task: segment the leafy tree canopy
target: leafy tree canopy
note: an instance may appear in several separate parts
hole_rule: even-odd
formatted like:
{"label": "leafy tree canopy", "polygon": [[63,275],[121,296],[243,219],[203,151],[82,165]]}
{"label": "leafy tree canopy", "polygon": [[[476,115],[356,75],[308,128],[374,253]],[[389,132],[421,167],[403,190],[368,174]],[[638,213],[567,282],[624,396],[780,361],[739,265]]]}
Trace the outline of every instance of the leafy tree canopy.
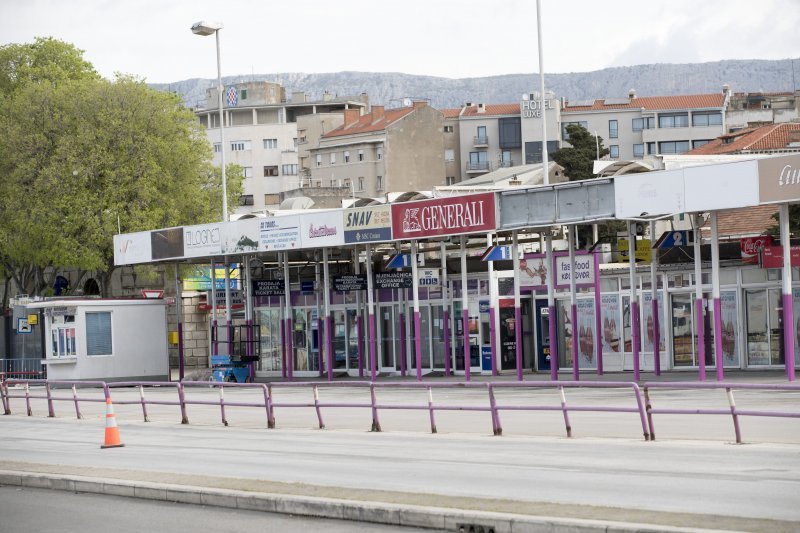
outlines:
{"label": "leafy tree canopy", "polygon": [[56,39],[37,37],[34,43],[18,44],[10,44],[0,47],[0,94],[7,96],[13,94],[24,85],[48,82],[54,84],[67,80],[98,79],[98,75],[91,64],[83,59],[83,51],[76,48],[72,45]]}
{"label": "leafy tree canopy", "polygon": [[577,124],[566,125],[570,146],[559,149],[552,156],[553,160],[564,168],[566,176],[572,181],[593,178],[593,162],[597,159],[598,145],[600,157],[607,155],[609,150],[603,146],[603,139],[590,134],[586,128]]}

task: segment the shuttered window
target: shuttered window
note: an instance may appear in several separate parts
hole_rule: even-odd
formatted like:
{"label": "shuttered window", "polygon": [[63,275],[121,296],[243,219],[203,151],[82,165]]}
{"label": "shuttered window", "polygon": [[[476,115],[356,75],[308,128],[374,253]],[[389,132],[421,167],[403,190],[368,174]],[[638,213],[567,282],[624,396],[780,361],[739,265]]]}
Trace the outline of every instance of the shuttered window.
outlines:
{"label": "shuttered window", "polygon": [[112,355],[111,312],[86,312],[86,322],[87,355]]}

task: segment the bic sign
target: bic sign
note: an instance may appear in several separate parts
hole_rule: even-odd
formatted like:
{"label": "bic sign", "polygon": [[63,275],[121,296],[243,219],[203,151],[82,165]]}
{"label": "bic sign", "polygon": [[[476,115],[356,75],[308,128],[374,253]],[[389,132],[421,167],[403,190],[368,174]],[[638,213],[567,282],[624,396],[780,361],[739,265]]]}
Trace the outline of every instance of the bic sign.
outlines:
{"label": "bic sign", "polygon": [[424,269],[419,271],[419,285],[427,287],[439,286],[441,284],[439,276],[439,271],[435,269]]}

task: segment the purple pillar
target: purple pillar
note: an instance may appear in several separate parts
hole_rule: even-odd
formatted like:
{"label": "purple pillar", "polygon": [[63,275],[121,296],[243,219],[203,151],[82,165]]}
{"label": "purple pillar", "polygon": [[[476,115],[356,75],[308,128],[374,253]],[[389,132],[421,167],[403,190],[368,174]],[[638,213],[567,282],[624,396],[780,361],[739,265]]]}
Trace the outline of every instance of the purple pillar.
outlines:
{"label": "purple pillar", "polygon": [[784,348],[787,381],[795,381],[795,363],[794,340],[796,334],[793,313],[793,300],[791,294],[783,294]]}
{"label": "purple pillar", "polygon": [[281,325],[281,370],[282,378],[286,378],[287,374],[286,353],[286,323],[285,319],[281,319],[280,323]]}
{"label": "purple pillar", "polygon": [[317,339],[318,357],[318,369],[319,377],[322,378],[324,374],[324,352],[323,348],[324,334],[324,319],[320,316],[318,316],[317,321],[317,331],[316,335]]}
{"label": "purple pillar", "polygon": [[595,285],[594,289],[595,303],[595,327],[596,335],[594,340],[597,360],[597,375],[603,375],[603,333],[601,315],[601,294],[600,285],[599,254],[595,253],[594,257],[595,273]]}
{"label": "purple pillar", "polygon": [[451,376],[451,354],[450,331],[449,303],[445,303],[445,307],[443,313],[443,322],[444,350],[445,356],[444,360],[445,372],[445,376]]}
{"label": "purple pillar", "polygon": [[[179,375],[179,380],[183,380],[185,375],[185,365],[183,345],[183,330],[182,323],[178,322],[177,326],[178,344]],[[181,305],[180,300],[176,304]]]}
{"label": "purple pillar", "polygon": [[[254,350],[253,341],[254,337],[253,332],[253,319],[247,319],[245,327],[246,333],[246,356],[254,356]],[[248,365],[248,374],[250,378],[251,382],[255,380],[255,362],[251,361]]]}
{"label": "purple pillar", "polygon": [[489,320],[490,340],[490,344],[492,367],[492,376],[498,376],[497,351],[497,347],[496,336],[497,334],[495,326],[495,317],[496,315],[494,307],[489,307]]}
{"label": "purple pillar", "polygon": [[716,358],[716,371],[717,381],[724,381],[724,357],[722,349],[722,333],[721,310],[721,298],[714,298],[714,328],[715,334],[714,339]]}
{"label": "purple pillar", "polygon": [[286,339],[287,350],[287,377],[290,382],[293,380],[294,353],[293,344],[293,320],[294,319],[290,318],[286,320],[287,340]]}
{"label": "purple pillar", "polygon": [[579,341],[578,334],[579,333],[577,317],[577,304],[571,304],[570,309],[570,313],[572,325],[572,346],[573,380],[577,381],[580,379],[579,362],[579,352],[578,345]]}
{"label": "purple pillar", "polygon": [[358,370],[359,378],[363,378],[364,376],[363,344],[364,340],[363,323],[361,313],[361,309],[358,309],[358,314],[356,320],[357,342]]}
{"label": "purple pillar", "polygon": [[[463,304],[464,307],[462,312],[464,333],[464,345],[463,349],[464,353],[464,361],[465,381],[470,381],[471,379],[470,343],[469,334],[469,312],[467,308],[467,304],[466,297],[463,297]],[[463,290],[461,294],[466,294]]]}
{"label": "purple pillar", "polygon": [[377,374],[377,365],[376,356],[377,352],[376,333],[376,318],[374,313],[370,313],[368,316],[369,342],[370,371],[371,380],[375,381]]}
{"label": "purple pillar", "polygon": [[548,306],[549,318],[549,331],[550,347],[549,345],[550,353],[550,367],[551,380],[554,381],[558,380],[558,343],[556,327],[556,307],[553,305]]}
{"label": "purple pillar", "polygon": [[634,377],[636,382],[640,381],[641,377],[640,370],[640,322],[638,301],[633,298],[630,308],[631,312],[632,348],[633,357]]}
{"label": "purple pillar", "polygon": [[407,369],[406,368],[406,338],[405,317],[405,313],[401,311],[399,315],[400,341],[400,362],[401,376],[405,377]]}
{"label": "purple pillar", "polygon": [[333,369],[335,361],[334,362],[333,341],[332,336],[333,330],[332,317],[329,315],[325,317],[325,344],[328,357],[328,370],[327,368],[328,381],[333,381]]}
{"label": "purple pillar", "polygon": [[421,333],[421,326],[420,311],[413,311],[414,329],[415,354],[416,366],[416,375],[417,381],[422,381],[422,356]]}
{"label": "purple pillar", "polygon": [[515,305],[515,342],[516,346],[515,351],[517,380],[522,382],[523,378],[523,360],[522,337],[521,307]]}
{"label": "purple pillar", "polygon": [[213,338],[212,347],[212,355],[219,355],[218,323],[215,318],[212,322],[212,334]]}
{"label": "purple pillar", "polygon": [[654,371],[656,376],[661,376],[660,355],[660,323],[658,311],[659,309],[659,301],[655,298],[651,302],[652,305],[654,348]]}
{"label": "purple pillar", "polygon": [[703,303],[702,299],[695,299],[696,313],[697,337],[699,376],[700,381],[706,381],[705,351],[705,323],[703,309]]}

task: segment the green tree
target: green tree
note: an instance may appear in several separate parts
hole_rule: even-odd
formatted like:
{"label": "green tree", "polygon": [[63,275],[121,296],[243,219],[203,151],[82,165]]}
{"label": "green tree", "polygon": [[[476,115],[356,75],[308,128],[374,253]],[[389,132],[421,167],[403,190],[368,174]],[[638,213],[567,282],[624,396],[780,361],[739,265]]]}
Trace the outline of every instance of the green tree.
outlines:
{"label": "green tree", "polygon": [[90,63],[83,59],[83,51],[76,48],[72,45],[56,39],[37,37],[33,43],[17,44],[10,44],[0,47],[0,94],[6,96],[13,94],[25,85],[47,83],[55,84],[66,80],[99,79],[99,76]]}
{"label": "green tree", "polygon": [[582,126],[576,124],[566,125],[570,146],[559,149],[552,156],[553,160],[563,167],[566,176],[572,181],[588,179],[593,177],[593,163],[597,158],[599,142],[599,157],[607,155],[610,151],[603,146],[603,139],[590,134],[588,130]]}
{"label": "green tree", "polygon": [[[7,134],[0,139],[0,257],[7,273],[19,287],[31,294],[40,294],[61,267],[96,272],[103,295],[108,295],[113,264],[113,233],[220,220],[221,180],[218,172],[211,164],[211,150],[193,113],[184,107],[175,95],[150,89],[143,81],[124,75],[112,82],[96,77],[91,69],[86,77],[63,76],[56,80],[20,82],[0,105],[0,125]],[[232,165],[228,177],[229,196],[236,197],[241,189],[241,169]]]}

